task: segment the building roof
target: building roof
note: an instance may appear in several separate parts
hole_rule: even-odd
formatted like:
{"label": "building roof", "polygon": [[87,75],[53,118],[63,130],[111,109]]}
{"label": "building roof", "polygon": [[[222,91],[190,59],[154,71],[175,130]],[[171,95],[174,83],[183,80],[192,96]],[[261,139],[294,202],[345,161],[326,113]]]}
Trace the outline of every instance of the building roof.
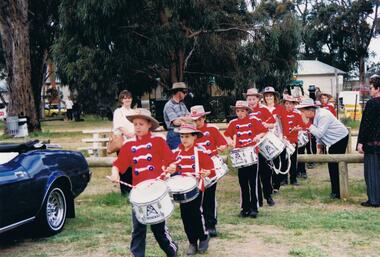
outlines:
{"label": "building roof", "polygon": [[334,75],[336,69],[337,74],[340,75],[346,74],[347,73],[339,69],[324,63],[317,60],[298,60],[298,66],[297,75],[329,75]]}

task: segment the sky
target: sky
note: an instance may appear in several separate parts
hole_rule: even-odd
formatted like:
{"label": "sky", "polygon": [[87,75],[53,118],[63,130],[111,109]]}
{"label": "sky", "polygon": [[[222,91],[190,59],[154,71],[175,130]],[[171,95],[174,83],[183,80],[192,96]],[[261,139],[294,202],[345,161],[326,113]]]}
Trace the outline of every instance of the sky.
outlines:
{"label": "sky", "polygon": [[369,46],[370,52],[373,51],[377,54],[376,55],[374,58],[372,57],[369,58],[370,63],[371,61],[376,62],[380,62],[380,36],[376,37],[378,38],[373,38]]}

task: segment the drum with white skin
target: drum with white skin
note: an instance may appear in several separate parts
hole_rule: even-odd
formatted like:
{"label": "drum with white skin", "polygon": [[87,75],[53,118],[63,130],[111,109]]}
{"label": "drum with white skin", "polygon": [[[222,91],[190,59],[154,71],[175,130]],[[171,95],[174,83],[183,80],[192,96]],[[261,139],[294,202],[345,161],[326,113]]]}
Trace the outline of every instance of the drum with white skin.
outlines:
{"label": "drum with white skin", "polygon": [[267,132],[261,139],[259,144],[258,145],[261,154],[268,160],[272,160],[279,156],[284,149],[285,149],[285,145],[284,143],[281,139],[271,132]]}
{"label": "drum with white skin", "polygon": [[258,157],[255,151],[255,148],[251,146],[247,147],[239,148],[232,149],[229,155],[231,159],[232,165],[235,168],[240,168],[250,166],[257,163],[258,161]]}
{"label": "drum with white skin", "polygon": [[137,219],[140,223],[145,224],[155,224],[160,223],[166,220],[172,213],[174,209],[174,205],[171,199],[169,194],[169,190],[167,185],[164,181],[151,179],[142,182],[137,185],[131,190],[130,195],[130,202],[131,202]]}
{"label": "drum with white skin", "polygon": [[223,158],[217,155],[213,156],[211,158],[214,164],[215,173],[216,175],[215,176],[211,178],[207,177],[204,178],[205,186],[207,188],[213,185],[224,176],[228,173],[229,170],[227,165],[224,163]]}
{"label": "drum with white skin", "polygon": [[304,131],[299,131],[298,136],[298,147],[302,147],[306,145],[309,141],[309,139],[308,132]]}
{"label": "drum with white skin", "polygon": [[169,193],[173,200],[180,203],[184,203],[189,202],[193,200],[198,196],[199,192],[198,186],[198,182],[196,178],[192,176],[187,176],[177,175],[172,177],[171,177],[166,181],[169,188]]}

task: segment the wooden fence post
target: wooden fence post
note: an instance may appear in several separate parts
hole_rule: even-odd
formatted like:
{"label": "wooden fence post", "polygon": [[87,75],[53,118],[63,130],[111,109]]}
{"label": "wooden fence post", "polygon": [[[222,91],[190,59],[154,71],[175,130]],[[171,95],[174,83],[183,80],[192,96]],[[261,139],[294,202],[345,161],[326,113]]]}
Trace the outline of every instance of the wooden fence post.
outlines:
{"label": "wooden fence post", "polygon": [[340,162],[338,163],[339,167],[339,175],[340,191],[340,195],[341,199],[347,199],[349,195],[348,186],[348,167],[347,162]]}

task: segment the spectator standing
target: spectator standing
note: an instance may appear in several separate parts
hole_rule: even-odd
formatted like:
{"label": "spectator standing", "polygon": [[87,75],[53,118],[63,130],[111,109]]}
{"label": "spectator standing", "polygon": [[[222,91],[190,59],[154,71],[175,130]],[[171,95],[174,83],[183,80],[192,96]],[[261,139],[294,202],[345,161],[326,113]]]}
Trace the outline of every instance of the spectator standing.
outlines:
{"label": "spectator standing", "polygon": [[65,102],[66,108],[66,112],[67,118],[68,120],[72,120],[73,118],[73,100],[72,102],[70,95]]}
{"label": "spectator standing", "polygon": [[181,125],[186,123],[186,117],[189,113],[187,108],[183,101],[184,101],[185,97],[188,92],[188,88],[184,82],[177,82],[172,85],[171,91],[171,99],[165,104],[163,112],[164,120],[166,124],[168,130],[166,142],[172,150],[177,148],[180,143],[180,137],[179,133],[174,132],[174,128],[180,127]]}
{"label": "spectator standing", "polygon": [[373,98],[367,102],[364,110],[359,130],[357,150],[361,153],[364,153],[364,175],[367,188],[367,192],[368,200],[361,203],[362,206],[369,207],[380,207],[380,76],[375,75],[370,78],[370,94]]}
{"label": "spectator standing", "polygon": [[[127,90],[122,90],[119,95],[119,102],[122,106],[114,110],[113,117],[113,133],[117,135],[123,135],[124,141],[134,136],[134,126],[132,122],[127,119],[127,115],[128,116],[132,115],[133,111],[131,107],[132,101],[132,94]],[[120,173],[120,180],[129,184],[132,184],[132,172],[130,166],[127,170]],[[126,195],[130,192],[131,188],[124,185],[120,184],[121,195]],[[119,155],[119,152],[116,153]]]}

